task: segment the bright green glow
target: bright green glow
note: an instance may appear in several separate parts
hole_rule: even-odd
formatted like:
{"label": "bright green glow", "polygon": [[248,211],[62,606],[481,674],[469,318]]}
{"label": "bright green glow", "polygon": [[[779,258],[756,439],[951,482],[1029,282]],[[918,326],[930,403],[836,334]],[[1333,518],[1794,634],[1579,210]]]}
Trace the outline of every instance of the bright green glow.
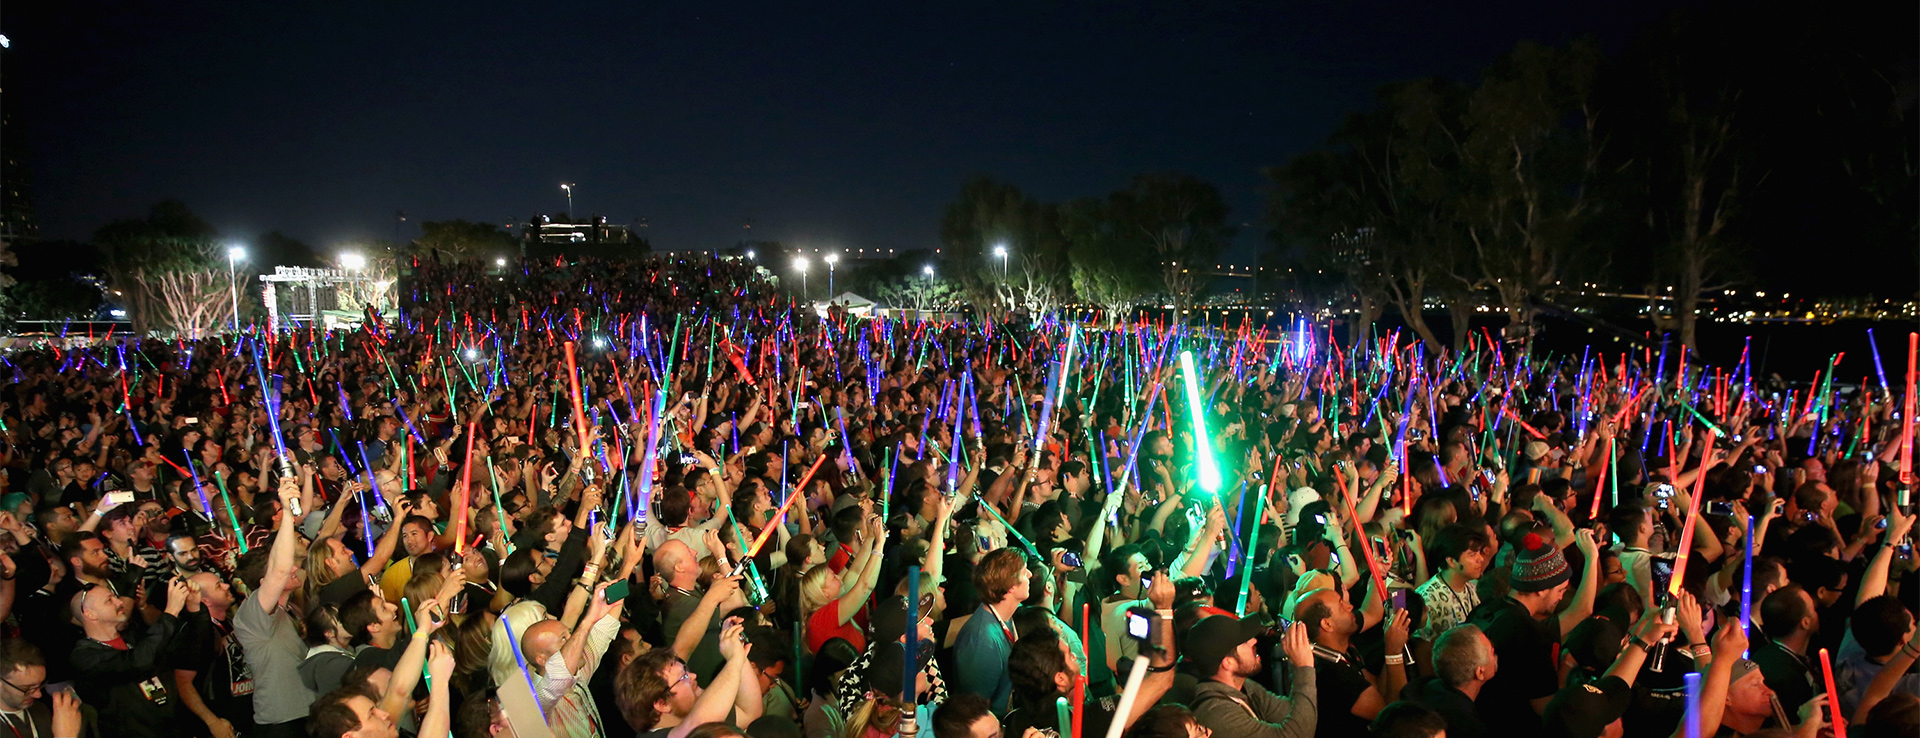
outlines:
{"label": "bright green glow", "polygon": [[1067,391],[1067,382],[1070,374],[1075,346],[1077,342],[1077,324],[1069,324],[1069,336],[1061,366],[1061,374],[1056,399],[1056,405],[1061,405],[1065,402],[1064,398]]}
{"label": "bright green glow", "polygon": [[1179,358],[1185,381],[1186,394],[1196,440],[1196,455],[1200,486],[1209,493],[1218,494],[1222,480],[1211,446],[1204,420],[1204,411],[1199,391],[1199,381],[1194,367],[1192,351],[1182,351]]}

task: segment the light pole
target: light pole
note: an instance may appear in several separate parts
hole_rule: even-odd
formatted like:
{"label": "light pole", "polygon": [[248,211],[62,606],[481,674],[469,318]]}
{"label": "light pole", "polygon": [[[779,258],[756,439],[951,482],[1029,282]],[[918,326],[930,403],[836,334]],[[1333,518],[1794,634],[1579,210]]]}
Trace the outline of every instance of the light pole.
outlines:
{"label": "light pole", "polygon": [[574,183],[562,183],[560,186],[566,194],[568,205],[567,211],[569,223],[573,221],[573,191]]}
{"label": "light pole", "polygon": [[1000,274],[1003,280],[1006,278],[1007,270],[1008,250],[1005,244],[995,244],[993,251],[993,255],[999,259],[1001,267]]}
{"label": "light pole", "polygon": [[929,283],[934,279],[934,269],[931,265],[923,266],[923,273]]}
{"label": "light pole", "polygon": [[799,272],[803,280],[802,295],[803,299],[807,294],[807,275],[809,264],[809,260],[803,255],[797,256],[794,262],[795,269]]}
{"label": "light pole", "polygon": [[839,258],[838,253],[829,253],[823,258],[829,269],[829,301],[834,297],[834,277],[835,267]]}
{"label": "light pole", "polygon": [[232,309],[232,329],[238,333],[237,281],[236,272],[236,261],[245,258],[245,250],[239,246],[230,246],[227,252],[229,264],[231,301]]}

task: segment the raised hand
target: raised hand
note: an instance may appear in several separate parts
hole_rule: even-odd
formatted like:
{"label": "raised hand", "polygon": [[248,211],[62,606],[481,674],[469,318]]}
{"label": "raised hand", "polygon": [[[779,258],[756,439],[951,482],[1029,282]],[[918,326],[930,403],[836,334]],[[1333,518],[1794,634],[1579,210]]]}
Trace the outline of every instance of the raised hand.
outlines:
{"label": "raised hand", "polygon": [[50,728],[53,735],[59,737],[80,736],[82,727],[81,701],[70,690],[50,694],[51,715]]}

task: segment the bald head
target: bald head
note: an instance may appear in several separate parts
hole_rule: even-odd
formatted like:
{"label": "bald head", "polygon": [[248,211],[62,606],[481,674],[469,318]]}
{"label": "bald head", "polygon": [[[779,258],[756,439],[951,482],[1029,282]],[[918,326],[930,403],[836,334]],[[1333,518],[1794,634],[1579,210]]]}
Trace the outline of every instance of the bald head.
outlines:
{"label": "bald head", "polygon": [[567,636],[566,629],[558,620],[550,618],[529,627],[521,637],[520,645],[529,668],[544,672],[544,667],[548,659],[560,650]]}
{"label": "bald head", "polygon": [[687,589],[686,583],[698,579],[699,565],[690,546],[678,540],[669,540],[658,548],[654,554],[654,564],[656,572],[661,574],[674,586]]}

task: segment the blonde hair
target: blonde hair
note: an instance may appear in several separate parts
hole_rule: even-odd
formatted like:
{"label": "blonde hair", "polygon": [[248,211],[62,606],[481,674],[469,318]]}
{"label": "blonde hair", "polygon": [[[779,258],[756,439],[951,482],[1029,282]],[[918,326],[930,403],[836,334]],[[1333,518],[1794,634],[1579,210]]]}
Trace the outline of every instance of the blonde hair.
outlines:
{"label": "blonde hair", "polygon": [[310,544],[305,565],[306,576],[305,581],[305,598],[307,602],[319,602],[319,591],[342,576],[332,570],[329,563],[333,555],[329,542],[335,539],[319,538]]}
{"label": "blonde hair", "polygon": [[832,573],[830,564],[819,564],[810,568],[802,575],[799,588],[801,607],[804,614],[811,614],[838,597],[839,593],[835,592],[831,593],[825,591],[828,576]]}
{"label": "blonde hair", "polygon": [[902,716],[903,705],[892,698],[875,694],[871,699],[867,699],[860,703],[846,719],[844,738],[864,738],[869,727],[883,735],[893,735],[897,732]]}

